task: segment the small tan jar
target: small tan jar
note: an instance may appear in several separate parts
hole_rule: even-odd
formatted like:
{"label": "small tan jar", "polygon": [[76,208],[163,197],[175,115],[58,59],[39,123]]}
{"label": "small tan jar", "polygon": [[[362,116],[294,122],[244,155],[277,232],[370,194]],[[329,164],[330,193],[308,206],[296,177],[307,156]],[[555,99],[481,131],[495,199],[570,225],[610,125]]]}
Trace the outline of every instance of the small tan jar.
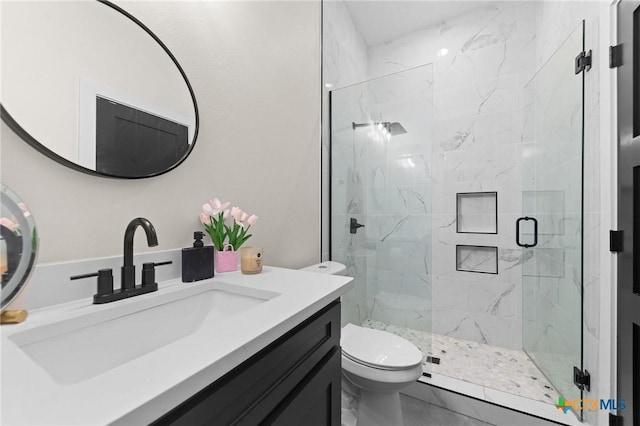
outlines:
{"label": "small tan jar", "polygon": [[257,274],[262,271],[262,267],[263,261],[262,262],[263,248],[261,247],[240,247],[241,267],[241,272],[244,274]]}

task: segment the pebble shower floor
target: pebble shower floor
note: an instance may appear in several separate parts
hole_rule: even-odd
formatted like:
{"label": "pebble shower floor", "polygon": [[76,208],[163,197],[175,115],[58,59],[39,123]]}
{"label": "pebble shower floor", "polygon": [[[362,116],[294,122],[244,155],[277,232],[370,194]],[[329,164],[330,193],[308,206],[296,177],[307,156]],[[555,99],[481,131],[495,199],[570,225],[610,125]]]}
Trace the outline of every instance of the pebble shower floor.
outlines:
{"label": "pebble shower floor", "polygon": [[[414,330],[367,319],[362,326],[387,331],[407,339],[417,346],[424,354],[423,363],[424,371],[443,375],[501,391],[507,392],[538,401],[555,404],[558,400],[559,394],[531,360],[524,351],[512,350],[426,332]],[[440,364],[427,363],[426,359],[427,355],[439,358]]]}

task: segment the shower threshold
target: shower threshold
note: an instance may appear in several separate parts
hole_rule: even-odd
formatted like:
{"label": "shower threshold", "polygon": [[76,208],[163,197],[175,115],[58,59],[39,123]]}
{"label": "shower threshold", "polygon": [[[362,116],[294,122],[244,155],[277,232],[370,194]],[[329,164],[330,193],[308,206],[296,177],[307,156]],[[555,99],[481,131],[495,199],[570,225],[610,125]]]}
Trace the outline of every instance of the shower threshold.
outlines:
{"label": "shower threshold", "polygon": [[[549,404],[556,404],[559,396],[557,392],[524,351],[513,350],[441,335],[415,330],[393,325],[378,321],[367,319],[362,325],[366,327],[387,331],[400,336],[414,343],[424,353],[423,364],[423,369],[425,373],[441,375],[468,382],[476,385],[501,391]],[[427,361],[427,357],[431,357],[432,362]]]}

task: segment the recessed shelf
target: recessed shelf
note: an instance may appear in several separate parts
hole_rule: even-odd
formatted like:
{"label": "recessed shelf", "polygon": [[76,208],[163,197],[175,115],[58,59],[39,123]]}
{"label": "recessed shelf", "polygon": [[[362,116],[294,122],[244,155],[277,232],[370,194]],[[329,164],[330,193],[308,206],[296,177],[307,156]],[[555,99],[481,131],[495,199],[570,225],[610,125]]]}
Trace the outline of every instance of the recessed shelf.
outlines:
{"label": "recessed shelf", "polygon": [[498,248],[494,246],[482,246],[460,245],[456,245],[456,271],[492,274],[498,274]]}
{"label": "recessed shelf", "polygon": [[456,208],[456,229],[458,233],[498,234],[497,213],[497,192],[471,192],[469,193],[457,193]]}

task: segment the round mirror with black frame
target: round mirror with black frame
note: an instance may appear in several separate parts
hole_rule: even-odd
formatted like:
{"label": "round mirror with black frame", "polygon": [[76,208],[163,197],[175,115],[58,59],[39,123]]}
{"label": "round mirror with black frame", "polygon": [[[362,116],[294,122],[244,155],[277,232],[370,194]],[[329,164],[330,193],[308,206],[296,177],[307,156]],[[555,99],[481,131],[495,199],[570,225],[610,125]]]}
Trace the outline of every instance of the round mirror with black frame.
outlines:
{"label": "round mirror with black frame", "polygon": [[0,295],[0,312],[5,310],[11,301],[17,296],[27,283],[36,263],[38,239],[35,223],[32,215],[27,207],[14,192],[2,184],[0,194],[0,272],[2,277]]}
{"label": "round mirror with black frame", "polygon": [[69,1],[3,2],[0,26],[1,81],[2,89],[0,103],[2,120],[25,141],[42,153],[64,165],[85,173],[116,178],[146,178],[166,173],[181,164],[191,152],[196,142],[199,120],[195,95],[184,71],[170,51],[152,31],[125,10],[106,0],[67,2]]}

